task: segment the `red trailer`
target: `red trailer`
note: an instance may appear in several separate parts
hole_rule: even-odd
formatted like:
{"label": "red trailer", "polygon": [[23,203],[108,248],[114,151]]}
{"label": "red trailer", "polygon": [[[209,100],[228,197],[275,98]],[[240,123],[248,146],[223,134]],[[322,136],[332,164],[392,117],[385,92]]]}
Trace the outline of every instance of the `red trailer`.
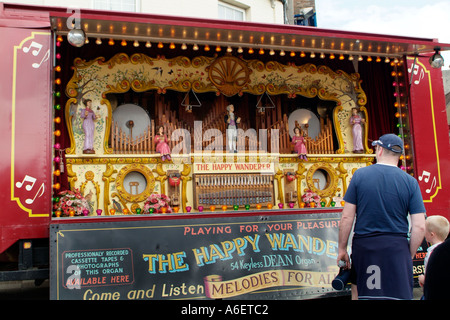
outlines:
{"label": "red trailer", "polygon": [[[428,216],[438,214],[449,218],[449,134],[441,69],[430,67],[429,58],[450,47],[435,40],[293,26],[61,8],[0,4],[1,82],[2,173],[0,182],[2,197],[0,250],[2,265],[1,279],[47,279],[50,271],[52,299],[62,299],[307,298],[342,294],[331,288],[331,281],[337,273],[336,260],[337,233],[343,195],[354,171],[375,161],[369,142],[388,132],[396,132],[405,142],[405,151],[399,166],[419,181]],[[225,117],[233,104],[239,124],[236,152],[228,152]],[[349,123],[353,108],[363,120],[363,150],[355,150]],[[302,128],[309,161],[297,158],[290,142],[294,127]],[[173,157],[163,159],[154,144],[159,143],[158,127],[162,126]],[[422,272],[426,242],[415,260],[415,277]],[[87,113],[91,112],[93,129],[83,126]]]}

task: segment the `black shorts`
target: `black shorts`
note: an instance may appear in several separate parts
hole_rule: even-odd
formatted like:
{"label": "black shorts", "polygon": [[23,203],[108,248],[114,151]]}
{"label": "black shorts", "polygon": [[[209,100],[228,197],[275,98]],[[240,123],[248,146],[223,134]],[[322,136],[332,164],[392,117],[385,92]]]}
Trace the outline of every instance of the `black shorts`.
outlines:
{"label": "black shorts", "polygon": [[413,267],[409,249],[409,243],[407,238],[402,235],[391,235],[378,234],[367,236],[354,236],[352,246],[352,271],[350,277],[352,283],[357,285],[358,295],[358,299],[387,299],[392,300],[413,298]]}

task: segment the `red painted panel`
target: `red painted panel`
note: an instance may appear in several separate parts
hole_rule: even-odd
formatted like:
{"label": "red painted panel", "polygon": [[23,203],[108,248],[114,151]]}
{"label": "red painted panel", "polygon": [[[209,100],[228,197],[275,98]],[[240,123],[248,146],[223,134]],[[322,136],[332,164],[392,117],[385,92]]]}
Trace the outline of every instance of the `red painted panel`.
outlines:
{"label": "red painted panel", "polygon": [[439,214],[450,218],[450,158],[449,135],[446,113],[445,97],[443,87],[441,70],[431,68],[426,57],[419,57],[414,66],[414,58],[408,58],[408,73],[411,80],[410,101],[410,113],[413,130],[412,134],[414,145],[415,171],[426,207],[428,215]]}
{"label": "red painted panel", "polygon": [[0,36],[2,40],[0,66],[1,73],[0,80],[0,127],[2,131],[0,137],[2,149],[0,155],[0,195],[1,199],[0,222],[1,229],[0,240],[0,252],[2,252],[19,239],[48,237],[48,227],[51,208],[51,171],[52,166],[51,151],[51,92],[50,73],[51,67],[50,50],[51,38],[49,30],[41,30],[10,28],[0,28]]}

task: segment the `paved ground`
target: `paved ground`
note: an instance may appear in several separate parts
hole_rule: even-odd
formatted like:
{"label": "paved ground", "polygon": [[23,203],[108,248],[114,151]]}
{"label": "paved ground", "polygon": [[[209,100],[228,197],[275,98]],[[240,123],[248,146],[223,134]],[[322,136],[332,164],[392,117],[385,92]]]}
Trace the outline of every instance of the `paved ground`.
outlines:
{"label": "paved ground", "polygon": [[29,280],[25,281],[18,281],[0,282],[0,300],[49,300],[49,291],[50,289],[48,280],[44,281],[40,286],[36,287],[33,280]]}

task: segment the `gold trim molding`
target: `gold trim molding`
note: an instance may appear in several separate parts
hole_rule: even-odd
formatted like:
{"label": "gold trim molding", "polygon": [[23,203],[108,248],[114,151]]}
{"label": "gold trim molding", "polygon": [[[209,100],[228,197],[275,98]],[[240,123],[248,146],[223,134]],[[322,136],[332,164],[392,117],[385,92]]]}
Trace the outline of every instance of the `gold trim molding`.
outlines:
{"label": "gold trim molding", "polygon": [[[306,181],[308,188],[322,198],[325,197],[329,197],[334,196],[336,192],[338,187],[338,182],[339,178],[336,173],[335,168],[328,163],[323,162],[319,162],[313,164],[308,170],[306,177]],[[319,189],[314,185],[313,176],[317,170],[324,170],[327,174],[327,184],[325,189]]]}
{"label": "gold trim molding", "polygon": [[[155,179],[150,169],[143,165],[139,164],[132,164],[124,167],[120,170],[115,179],[116,189],[120,197],[130,202],[141,202],[147,199],[153,191],[155,186]],[[127,192],[124,186],[124,180],[127,175],[132,172],[136,172],[140,173],[145,177],[147,185],[143,192],[139,194],[135,195]]]}

